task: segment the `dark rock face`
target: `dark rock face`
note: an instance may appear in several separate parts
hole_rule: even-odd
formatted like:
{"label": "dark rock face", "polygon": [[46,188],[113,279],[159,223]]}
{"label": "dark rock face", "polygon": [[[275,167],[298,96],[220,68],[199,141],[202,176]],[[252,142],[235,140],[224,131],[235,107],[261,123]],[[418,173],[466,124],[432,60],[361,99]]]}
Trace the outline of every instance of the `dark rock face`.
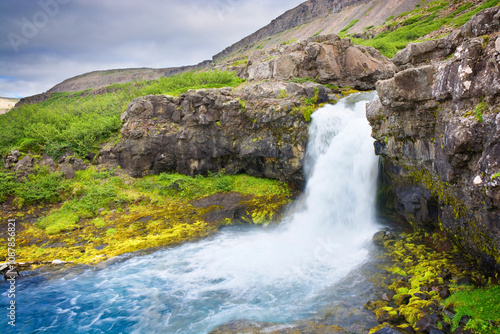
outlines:
{"label": "dark rock face", "polygon": [[307,123],[297,107],[302,103],[302,99],[316,96],[327,100],[330,90],[320,85],[309,83],[303,84],[274,82],[251,85],[237,91],[228,88],[191,91],[176,98],[161,96],[149,96],[138,98],[131,103],[121,119],[126,122],[122,129],[122,141],[115,146],[105,147],[100,153],[97,160],[101,163],[117,164],[134,176],[142,176],[150,173],[175,172],[189,175],[204,174],[223,170],[229,174],[245,172],[251,175],[291,181],[301,186],[303,182],[302,166],[307,140]]}
{"label": "dark rock face", "polygon": [[323,84],[334,84],[338,86],[349,86],[361,90],[374,89],[376,81],[393,77],[396,68],[390,60],[385,57],[377,50],[371,47],[353,45],[349,38],[342,39],[334,34],[324,36],[316,36],[300,42],[265,51],[261,50],[256,51],[250,56],[244,77],[250,81],[273,80],[289,80],[295,77],[310,77]]}
{"label": "dark rock face", "polygon": [[394,61],[401,71],[391,79],[378,82],[376,87],[381,100],[368,105],[367,116],[372,126],[376,153],[383,157],[385,171],[394,190],[395,206],[410,222],[419,227],[433,228],[432,223],[437,216],[442,226],[464,251],[477,259],[489,255],[500,261],[500,176],[500,98],[500,42],[499,25],[500,11],[498,7],[481,11],[460,29],[439,40],[410,45],[395,56]]}

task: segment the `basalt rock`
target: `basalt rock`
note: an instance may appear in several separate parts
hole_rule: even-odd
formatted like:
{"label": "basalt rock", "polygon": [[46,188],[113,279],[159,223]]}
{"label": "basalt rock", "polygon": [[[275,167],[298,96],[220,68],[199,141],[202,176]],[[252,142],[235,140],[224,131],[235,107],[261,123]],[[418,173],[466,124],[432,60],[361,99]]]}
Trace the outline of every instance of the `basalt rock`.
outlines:
{"label": "basalt rock", "polygon": [[332,84],[343,87],[348,86],[361,90],[373,89],[377,80],[392,78],[396,68],[393,63],[374,48],[357,45],[353,45],[349,38],[342,39],[334,34],[320,36],[312,37],[303,41],[283,46],[278,49],[264,50],[258,50],[249,56],[246,72],[250,81],[273,80],[290,80],[296,77],[304,77],[316,78],[317,82],[324,84]]}
{"label": "basalt rock", "polygon": [[332,95],[329,89],[318,84],[308,83],[303,84],[274,82],[250,85],[237,91],[229,88],[190,91],[176,98],[165,96],[147,96],[136,99],[128,107],[122,118],[125,123],[121,131],[122,139],[117,145],[104,147],[97,158],[100,163],[119,165],[133,176],[138,177],[151,173],[170,172],[177,172],[188,175],[204,174],[223,171],[228,174],[245,172],[251,175],[291,181],[301,187],[303,183],[302,166],[307,140],[307,123],[299,108],[305,98],[326,102]]}
{"label": "basalt rock", "polygon": [[377,90],[381,100],[367,106],[367,116],[372,126],[376,153],[383,157],[384,171],[394,195],[394,207],[413,224],[423,229],[443,228],[463,251],[478,260],[488,255],[500,261],[500,176],[500,46],[499,20],[500,10],[496,7],[478,13],[465,26],[442,39],[421,44],[411,44],[393,58],[401,70],[393,78],[378,82]]}

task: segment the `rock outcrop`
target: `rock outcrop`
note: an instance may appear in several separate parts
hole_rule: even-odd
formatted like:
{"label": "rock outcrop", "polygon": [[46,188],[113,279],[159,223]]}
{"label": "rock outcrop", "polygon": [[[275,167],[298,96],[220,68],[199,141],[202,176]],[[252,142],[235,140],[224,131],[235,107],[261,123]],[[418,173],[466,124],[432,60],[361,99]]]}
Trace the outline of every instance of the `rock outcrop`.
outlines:
{"label": "rock outcrop", "polygon": [[251,175],[291,181],[299,185],[303,183],[302,164],[307,141],[307,123],[300,109],[304,97],[324,102],[329,99],[330,90],[318,84],[308,83],[302,84],[277,82],[250,85],[238,91],[228,88],[190,91],[176,98],[165,96],[149,96],[138,98],[131,103],[121,119],[125,122],[121,132],[122,138],[118,145],[104,148],[97,157],[100,163],[118,164],[132,175],[138,177],[151,173],[174,172],[190,175],[204,174],[223,170],[229,174],[245,172]]}
{"label": "rock outcrop", "polygon": [[368,105],[367,116],[372,126],[376,153],[383,157],[385,173],[394,191],[395,207],[411,222],[419,227],[436,228],[436,220],[466,253],[477,259],[492,256],[500,261],[500,150],[500,9],[496,7],[480,12],[460,29],[439,40],[409,45],[393,57],[400,70],[392,79],[377,82],[377,90],[381,100]]}
{"label": "rock outcrop", "polygon": [[376,81],[390,78],[394,75],[396,68],[390,60],[385,57],[377,50],[373,48],[353,44],[349,38],[342,39],[334,34],[312,37],[303,41],[282,46],[278,49],[258,50],[252,53],[244,70],[240,75],[250,81],[276,80],[281,81],[290,80],[297,77],[303,78],[309,77],[322,84],[332,84],[341,87],[349,86],[361,90],[367,90],[374,89]]}

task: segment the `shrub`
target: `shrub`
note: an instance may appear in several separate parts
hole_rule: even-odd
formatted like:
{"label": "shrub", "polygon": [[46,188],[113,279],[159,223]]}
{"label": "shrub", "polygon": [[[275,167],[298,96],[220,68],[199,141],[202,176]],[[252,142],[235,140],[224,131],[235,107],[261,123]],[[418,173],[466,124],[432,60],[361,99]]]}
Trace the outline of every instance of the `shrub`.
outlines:
{"label": "shrub", "polygon": [[54,173],[49,172],[48,168],[43,168],[38,170],[38,174],[30,174],[25,182],[18,184],[14,191],[16,196],[23,199],[25,203],[29,203],[54,202],[58,200],[63,189],[62,182],[63,180],[62,173],[58,172]]}
{"label": "shrub", "polygon": [[14,194],[17,185],[17,181],[16,176],[12,173],[5,171],[0,173],[0,203],[4,202],[7,198],[9,196]]}
{"label": "shrub", "polygon": [[35,104],[22,106],[0,116],[0,155],[5,155],[10,151],[17,148],[22,152],[32,151],[38,153],[43,151],[55,158],[69,149],[81,157],[85,157],[88,153],[99,149],[99,143],[103,142],[119,131],[122,126],[120,116],[130,102],[136,97],[152,94],[162,94],[177,95],[185,92],[190,89],[207,88],[233,87],[244,81],[231,72],[217,71],[189,72],[170,77],[164,77],[156,80],[123,84],[115,84],[108,86],[108,93],[95,96],[86,91],[69,94],[65,93],[53,93],[49,100]]}

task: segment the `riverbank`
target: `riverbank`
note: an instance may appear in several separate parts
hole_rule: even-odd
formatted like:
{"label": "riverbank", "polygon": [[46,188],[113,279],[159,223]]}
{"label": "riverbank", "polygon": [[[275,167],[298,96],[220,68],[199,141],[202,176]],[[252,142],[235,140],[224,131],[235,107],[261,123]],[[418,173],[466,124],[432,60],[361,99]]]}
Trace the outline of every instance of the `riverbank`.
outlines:
{"label": "riverbank", "polygon": [[[284,209],[294,195],[287,184],[278,181],[256,178],[245,175],[232,176],[222,175],[195,178],[174,174],[163,174],[137,179],[132,178],[118,169],[112,170],[91,166],[85,170],[76,171],[72,179],[65,179],[61,173],[45,173],[41,170],[16,189],[16,196],[12,196],[0,206],[0,214],[3,218],[0,231],[0,248],[5,257],[0,260],[7,261],[8,222],[15,223],[15,247],[18,270],[33,270],[43,266],[74,264],[94,265],[111,258],[131,252],[153,250],[203,238],[213,234],[222,226],[237,224],[264,224],[274,221]],[[36,202],[32,196],[43,196],[47,197]]]}

